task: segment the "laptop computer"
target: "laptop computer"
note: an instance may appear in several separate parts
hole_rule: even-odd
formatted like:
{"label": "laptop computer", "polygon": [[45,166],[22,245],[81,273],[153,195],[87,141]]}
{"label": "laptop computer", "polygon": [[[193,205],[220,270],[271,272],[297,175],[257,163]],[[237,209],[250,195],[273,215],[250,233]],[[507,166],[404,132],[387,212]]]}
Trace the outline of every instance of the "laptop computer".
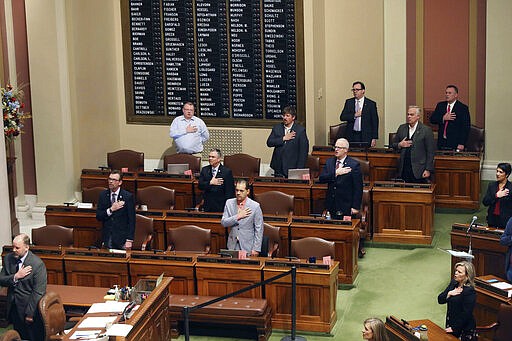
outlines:
{"label": "laptop computer", "polygon": [[190,168],[189,164],[168,164],[167,167],[167,172],[170,174],[184,174],[185,172],[186,171],[190,169]]}
{"label": "laptop computer", "polygon": [[309,179],[310,172],[309,168],[304,168],[300,169],[289,169],[288,172],[288,179],[307,180]]}

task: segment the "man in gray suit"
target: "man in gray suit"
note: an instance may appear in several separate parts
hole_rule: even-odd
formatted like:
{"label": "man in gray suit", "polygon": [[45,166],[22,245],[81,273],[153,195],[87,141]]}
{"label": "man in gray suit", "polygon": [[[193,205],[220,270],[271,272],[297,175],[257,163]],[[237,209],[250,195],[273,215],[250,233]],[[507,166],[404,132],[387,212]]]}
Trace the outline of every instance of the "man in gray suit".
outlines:
{"label": "man in gray suit", "polygon": [[13,324],[13,328],[19,332],[23,340],[44,340],[44,333],[41,319],[38,308],[38,303],[42,296],[46,293],[47,279],[47,275],[45,266],[41,259],[29,251],[30,239],[27,234],[20,234],[13,239],[13,251],[5,256],[3,262],[3,267],[0,273],[0,286],[8,287],[7,302],[7,315],[9,319]]}
{"label": "man in gray suit", "polygon": [[249,255],[258,256],[261,249],[263,234],[263,215],[259,203],[249,198],[248,195],[250,191],[246,180],[237,180],[235,191],[236,198],[228,199],[226,202],[221,223],[225,227],[231,227],[228,239],[227,246],[229,250],[245,250]]}
{"label": "man in gray suit", "polygon": [[409,106],[407,114],[407,123],[399,126],[393,142],[393,148],[400,150],[400,161],[398,174],[405,182],[420,183],[427,183],[434,169],[434,149],[435,147],[433,134],[431,128],[419,122],[421,110],[418,106]]}

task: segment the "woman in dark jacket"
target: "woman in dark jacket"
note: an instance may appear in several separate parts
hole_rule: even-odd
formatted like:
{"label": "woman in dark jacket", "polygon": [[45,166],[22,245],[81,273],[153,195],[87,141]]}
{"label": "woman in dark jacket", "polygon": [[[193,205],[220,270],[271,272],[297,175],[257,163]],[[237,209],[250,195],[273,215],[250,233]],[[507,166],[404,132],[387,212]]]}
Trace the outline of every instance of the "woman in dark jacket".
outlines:
{"label": "woman in dark jacket", "polygon": [[454,278],[443,292],[438,295],[438,304],[447,304],[446,327],[445,331],[454,335],[462,340],[473,340],[475,332],[476,324],[473,314],[473,310],[476,302],[476,292],[474,286],[475,271],[472,263],[465,261],[455,264]]}
{"label": "woman in dark jacket", "polygon": [[488,207],[487,222],[489,226],[504,228],[512,214],[512,183],[507,179],[511,173],[511,167],[510,163],[499,163],[496,170],[496,181],[489,184],[485,195],[483,199],[483,204]]}

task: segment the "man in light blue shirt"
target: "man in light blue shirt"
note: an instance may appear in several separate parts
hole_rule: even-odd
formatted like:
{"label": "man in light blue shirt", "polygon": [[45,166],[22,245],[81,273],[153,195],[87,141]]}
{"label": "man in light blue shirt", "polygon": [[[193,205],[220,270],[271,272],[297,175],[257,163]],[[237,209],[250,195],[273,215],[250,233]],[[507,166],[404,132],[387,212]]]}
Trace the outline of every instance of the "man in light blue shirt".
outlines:
{"label": "man in light blue shirt", "polygon": [[203,152],[203,145],[209,138],[209,132],[203,120],[195,116],[194,115],[194,104],[190,102],[186,102],[183,106],[183,115],[176,117],[173,121],[170,128],[170,137],[174,139],[178,153],[194,154]]}

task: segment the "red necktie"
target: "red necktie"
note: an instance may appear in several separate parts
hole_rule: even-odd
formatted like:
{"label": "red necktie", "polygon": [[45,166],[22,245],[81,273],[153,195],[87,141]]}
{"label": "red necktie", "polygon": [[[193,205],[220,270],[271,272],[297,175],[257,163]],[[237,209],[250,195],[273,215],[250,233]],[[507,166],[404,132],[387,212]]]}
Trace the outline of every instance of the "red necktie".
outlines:
{"label": "red necktie", "polygon": [[[447,130],[448,122],[450,121],[446,120],[445,123],[444,127],[443,138],[445,138],[446,140],[447,134]],[[446,113],[450,113],[450,105],[448,102],[447,107]]]}
{"label": "red necktie", "polygon": [[336,170],[340,167],[341,161],[339,160],[337,160],[336,165]]}

